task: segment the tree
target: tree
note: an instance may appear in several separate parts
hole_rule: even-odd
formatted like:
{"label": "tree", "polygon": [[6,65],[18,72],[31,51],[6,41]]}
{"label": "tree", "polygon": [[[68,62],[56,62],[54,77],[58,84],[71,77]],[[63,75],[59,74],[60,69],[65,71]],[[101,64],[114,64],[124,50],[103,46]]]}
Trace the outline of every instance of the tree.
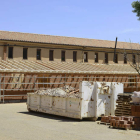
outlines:
{"label": "tree", "polygon": [[134,9],[132,12],[137,13],[138,18],[139,16],[138,20],[140,20],[140,1],[135,1],[131,4]]}

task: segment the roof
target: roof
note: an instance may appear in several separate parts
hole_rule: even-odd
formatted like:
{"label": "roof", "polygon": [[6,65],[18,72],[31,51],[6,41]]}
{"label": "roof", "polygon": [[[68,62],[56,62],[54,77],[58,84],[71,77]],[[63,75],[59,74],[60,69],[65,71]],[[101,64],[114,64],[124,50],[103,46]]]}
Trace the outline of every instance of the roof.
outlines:
{"label": "roof", "polygon": [[[24,33],[18,32],[0,31],[0,40],[3,40],[18,41],[30,42],[43,43],[59,44],[70,45],[82,46],[93,47],[97,47],[114,48],[115,46],[115,41],[101,40],[94,39],[78,38],[73,37],[57,36],[48,35],[38,34]],[[118,42],[117,44],[117,48],[134,49],[138,49],[140,46],[138,43],[119,42]]]}
{"label": "roof", "polygon": [[14,72],[31,73],[74,73],[91,74],[135,74],[136,76],[137,72],[129,65],[109,64],[110,65],[104,64],[97,64],[79,63],[59,62],[55,62],[39,61],[20,60],[21,61],[13,60],[6,60],[8,61],[1,60],[0,63],[0,72]]}

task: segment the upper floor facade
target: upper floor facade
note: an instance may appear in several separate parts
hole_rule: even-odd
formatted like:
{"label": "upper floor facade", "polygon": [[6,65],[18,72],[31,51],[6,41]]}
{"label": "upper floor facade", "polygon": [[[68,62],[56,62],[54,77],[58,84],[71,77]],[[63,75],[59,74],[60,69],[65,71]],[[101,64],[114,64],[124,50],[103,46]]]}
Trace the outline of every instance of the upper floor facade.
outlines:
{"label": "upper floor facade", "polygon": [[[114,61],[114,55],[115,41],[96,40],[92,39],[86,39],[78,38],[66,37],[52,36],[42,35],[23,33],[0,31],[0,60],[6,60],[10,59],[17,60],[22,60],[37,61],[35,60],[44,61],[66,62],[83,63],[92,63],[101,64],[130,64],[128,63],[130,62],[134,63],[138,62],[139,50],[138,51],[139,44],[134,43],[118,42]],[[127,59],[125,56],[125,52],[127,52]],[[133,52],[132,50],[133,47]]]}

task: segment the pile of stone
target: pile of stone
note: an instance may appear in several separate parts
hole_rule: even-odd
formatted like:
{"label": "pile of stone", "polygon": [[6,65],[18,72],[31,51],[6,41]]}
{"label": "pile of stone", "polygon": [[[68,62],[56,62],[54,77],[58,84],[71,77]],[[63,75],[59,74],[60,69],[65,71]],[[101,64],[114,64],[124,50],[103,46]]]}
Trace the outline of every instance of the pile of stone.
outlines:
{"label": "pile of stone", "polygon": [[49,88],[44,90],[38,90],[34,93],[32,94],[44,95],[62,97],[71,97],[80,98],[79,90],[77,90],[74,88],[70,86],[63,86],[65,87],[57,88],[51,88],[53,89]]}

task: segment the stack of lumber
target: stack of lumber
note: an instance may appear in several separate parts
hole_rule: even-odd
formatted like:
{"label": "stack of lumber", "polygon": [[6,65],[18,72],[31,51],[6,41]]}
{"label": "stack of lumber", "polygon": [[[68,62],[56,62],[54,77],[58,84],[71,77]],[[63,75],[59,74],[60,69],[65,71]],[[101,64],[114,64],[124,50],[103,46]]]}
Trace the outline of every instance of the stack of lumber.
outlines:
{"label": "stack of lumber", "polygon": [[116,116],[130,116],[131,114],[131,107],[130,103],[132,100],[131,96],[133,95],[131,94],[126,94],[128,93],[125,94],[123,93],[118,95],[118,100],[115,102],[119,105],[116,106],[115,115]]}
{"label": "stack of lumber", "polygon": [[101,118],[101,122],[105,122],[103,123],[107,122],[105,123],[110,123],[110,127],[117,128],[123,128],[127,130],[127,129],[131,130],[132,129],[136,129],[140,128],[140,117],[129,116],[125,117],[127,116],[104,116]]}

